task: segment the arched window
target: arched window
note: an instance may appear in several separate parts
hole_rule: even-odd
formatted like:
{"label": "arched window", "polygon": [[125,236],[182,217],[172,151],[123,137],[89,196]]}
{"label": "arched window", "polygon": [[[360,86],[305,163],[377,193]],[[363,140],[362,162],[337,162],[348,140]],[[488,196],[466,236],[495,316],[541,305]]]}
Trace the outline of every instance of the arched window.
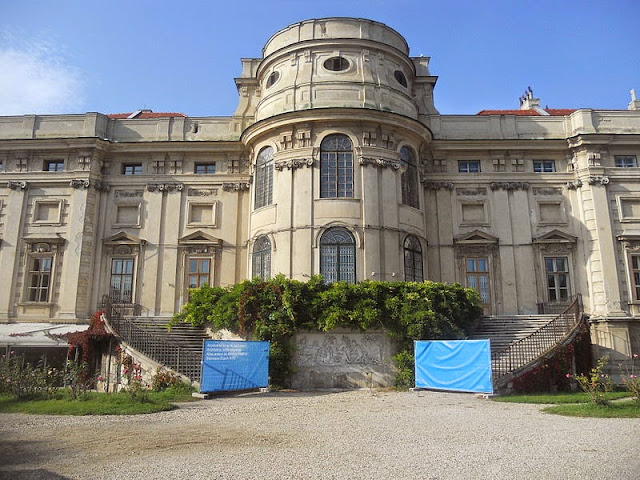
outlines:
{"label": "arched window", "polygon": [[407,147],[402,147],[400,154],[401,160],[405,169],[401,176],[402,204],[410,206],[415,208],[419,208],[418,177],[418,172],[416,159],[412,150]]}
{"label": "arched window", "polygon": [[264,206],[272,204],[273,180],[273,170],[274,166],[273,157],[273,147],[264,147],[259,153],[256,161],[255,182],[255,209],[260,208]]}
{"label": "arched window", "polygon": [[253,248],[252,265],[252,277],[258,277],[263,280],[266,280],[270,278],[271,270],[271,242],[267,236],[261,236],[256,241]]}
{"label": "arched window", "polygon": [[352,143],[347,135],[333,134],[324,138],[321,144],[320,183],[320,198],[348,198],[353,197],[353,160]]}
{"label": "arched window", "polygon": [[419,241],[413,234],[406,237],[404,244],[404,267],[405,281],[410,281],[421,282],[424,280],[423,273],[423,268],[422,249]]}
{"label": "arched window", "polygon": [[320,273],[324,278],[325,282],[329,283],[339,281],[344,281],[350,283],[355,283],[355,242],[354,238],[350,232],[343,228],[333,228],[326,231],[322,236],[320,240]]}

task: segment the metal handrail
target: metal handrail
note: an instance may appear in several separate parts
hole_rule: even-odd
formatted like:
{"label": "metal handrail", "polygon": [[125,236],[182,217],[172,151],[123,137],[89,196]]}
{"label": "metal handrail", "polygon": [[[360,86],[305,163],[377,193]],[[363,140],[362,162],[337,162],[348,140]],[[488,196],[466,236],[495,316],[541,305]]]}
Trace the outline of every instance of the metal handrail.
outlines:
{"label": "metal handrail", "polygon": [[492,364],[494,383],[494,387],[504,382],[519,372],[534,365],[550,353],[573,338],[580,325],[582,317],[582,298],[579,293],[570,305],[559,315],[531,334],[498,351],[492,353]]}
{"label": "metal handrail", "polygon": [[142,328],[127,320],[122,310],[127,311],[136,311],[135,305],[125,305],[113,304],[109,296],[105,295],[102,300],[106,319],[114,333],[130,346],[168,368],[181,374],[193,381],[200,381],[202,354],[193,350],[175,345],[158,336],[146,331]]}

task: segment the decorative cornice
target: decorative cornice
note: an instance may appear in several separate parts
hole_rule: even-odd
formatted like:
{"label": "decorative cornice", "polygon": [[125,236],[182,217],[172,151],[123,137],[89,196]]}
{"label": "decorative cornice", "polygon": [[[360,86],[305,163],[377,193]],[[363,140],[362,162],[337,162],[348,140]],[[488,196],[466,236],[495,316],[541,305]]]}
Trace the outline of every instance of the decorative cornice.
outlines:
{"label": "decorative cornice", "polygon": [[246,182],[234,182],[232,183],[223,183],[222,187],[223,191],[238,191],[247,190],[250,188],[250,184]]}
{"label": "decorative cornice", "polygon": [[527,182],[492,182],[490,185],[491,190],[496,190],[500,189],[509,191],[510,190],[528,190],[531,185]]}
{"label": "decorative cornice", "polygon": [[152,192],[159,192],[161,193],[177,191],[179,192],[183,190],[184,186],[180,183],[168,183],[166,184],[147,184],[147,191]]}
{"label": "decorative cornice", "polygon": [[92,184],[95,189],[102,192],[106,192],[110,191],[110,186],[108,183],[100,181],[94,181]]}
{"label": "decorative cornice", "polygon": [[25,181],[8,181],[7,185],[9,189],[16,190],[25,190],[29,184]]}
{"label": "decorative cornice", "polygon": [[594,185],[599,184],[604,186],[608,185],[610,181],[609,177],[605,176],[589,176],[587,179],[587,183],[590,185]]}
{"label": "decorative cornice", "polygon": [[400,163],[396,161],[391,160],[382,158],[360,157],[359,160],[360,165],[366,166],[367,165],[373,165],[374,167],[378,167],[385,168],[390,167],[397,171],[400,167]]}
{"label": "decorative cornice", "polygon": [[84,189],[89,188],[91,182],[87,179],[72,179],[70,182],[70,186],[75,189]]}
{"label": "decorative cornice", "polygon": [[276,170],[281,171],[285,168],[291,170],[303,167],[304,166],[313,167],[314,163],[314,158],[308,158],[306,159],[296,159],[284,160],[275,162],[274,167]]}
{"label": "decorative cornice", "polygon": [[424,182],[423,184],[425,189],[432,190],[438,190],[442,189],[453,190],[454,186],[454,183],[450,182]]}
{"label": "decorative cornice", "polygon": [[199,189],[189,188],[188,190],[188,194],[186,194],[190,197],[201,197],[206,196],[217,195],[218,191],[218,189],[217,188],[205,189]]}

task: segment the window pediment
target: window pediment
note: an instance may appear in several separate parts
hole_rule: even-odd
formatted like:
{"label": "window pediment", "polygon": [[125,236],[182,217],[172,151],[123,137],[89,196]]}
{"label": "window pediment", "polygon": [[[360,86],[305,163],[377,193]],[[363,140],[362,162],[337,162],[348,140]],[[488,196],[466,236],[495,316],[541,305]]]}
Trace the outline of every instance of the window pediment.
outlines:
{"label": "window pediment", "polygon": [[454,243],[460,245],[495,245],[499,243],[499,239],[496,237],[480,230],[474,230],[474,231],[464,234],[454,238]]}
{"label": "window pediment", "polygon": [[567,243],[574,244],[577,242],[577,237],[573,235],[555,229],[551,231],[537,237],[533,238],[533,243],[538,244],[549,244],[551,243],[556,244],[560,243],[569,244]]}
{"label": "window pediment", "polygon": [[140,238],[123,231],[121,231],[113,235],[104,239],[104,245],[143,245],[147,242]]}
{"label": "window pediment", "polygon": [[198,230],[188,235],[181,237],[178,241],[179,245],[185,245],[183,246],[194,245],[207,245],[222,246],[222,240],[218,238],[208,234],[200,230]]}

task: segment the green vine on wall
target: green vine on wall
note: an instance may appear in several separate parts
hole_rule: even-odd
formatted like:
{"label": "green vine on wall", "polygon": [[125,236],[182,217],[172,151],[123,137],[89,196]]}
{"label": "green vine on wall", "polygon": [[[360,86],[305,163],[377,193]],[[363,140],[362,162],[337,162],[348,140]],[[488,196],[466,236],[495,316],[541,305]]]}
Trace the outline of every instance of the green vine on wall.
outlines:
{"label": "green vine on wall", "polygon": [[398,386],[409,387],[409,376],[413,382],[413,341],[428,339],[454,339],[467,337],[482,316],[480,297],[475,290],[462,287],[458,284],[447,284],[432,282],[387,282],[365,281],[355,284],[340,282],[326,284],[318,275],[305,282],[301,282],[279,275],[267,281],[257,279],[249,280],[227,287],[203,287],[191,291],[191,300],[173,317],[172,324],[184,322],[199,326],[210,325],[216,330],[227,329],[248,339],[271,341],[270,360],[271,385],[284,387],[288,385],[290,375],[291,351],[290,339],[296,331],[330,331],[336,328],[346,328],[363,331],[384,330],[398,344],[399,371],[396,382]]}

